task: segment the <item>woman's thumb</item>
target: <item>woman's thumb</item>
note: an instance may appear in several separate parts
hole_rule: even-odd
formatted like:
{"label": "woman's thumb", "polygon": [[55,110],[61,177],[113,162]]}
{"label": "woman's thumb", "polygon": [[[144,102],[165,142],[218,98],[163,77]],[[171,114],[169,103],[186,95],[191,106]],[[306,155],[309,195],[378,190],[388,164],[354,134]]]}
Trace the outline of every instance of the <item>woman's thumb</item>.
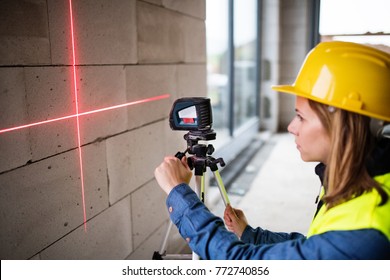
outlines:
{"label": "woman's thumb", "polygon": [[234,210],[229,203],[226,207],[227,213],[231,219],[235,219],[236,217]]}
{"label": "woman's thumb", "polygon": [[184,155],[181,159],[182,164],[188,169],[189,169],[188,162],[187,161],[187,157],[185,156]]}

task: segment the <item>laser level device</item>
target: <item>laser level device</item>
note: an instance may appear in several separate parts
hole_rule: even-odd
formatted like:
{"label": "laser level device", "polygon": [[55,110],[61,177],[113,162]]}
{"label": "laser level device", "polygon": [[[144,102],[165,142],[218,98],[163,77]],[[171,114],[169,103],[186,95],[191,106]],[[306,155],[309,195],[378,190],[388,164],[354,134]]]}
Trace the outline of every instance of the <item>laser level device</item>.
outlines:
{"label": "laser level device", "polygon": [[206,98],[185,98],[177,99],[174,103],[171,110],[169,120],[170,126],[172,130],[204,131],[211,130],[212,124],[212,111],[211,106],[210,99]]}

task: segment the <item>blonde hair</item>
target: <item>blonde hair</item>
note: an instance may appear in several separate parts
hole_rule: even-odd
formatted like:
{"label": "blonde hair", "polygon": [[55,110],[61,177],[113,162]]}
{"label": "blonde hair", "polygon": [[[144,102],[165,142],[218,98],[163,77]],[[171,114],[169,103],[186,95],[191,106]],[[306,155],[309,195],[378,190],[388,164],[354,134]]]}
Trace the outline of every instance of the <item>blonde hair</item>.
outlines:
{"label": "blonde hair", "polygon": [[336,109],[320,103],[309,100],[310,107],[315,111],[329,136],[331,145],[324,176],[324,184],[327,189],[326,194],[322,199],[327,203],[328,209],[350,199],[361,195],[366,192],[376,189],[382,198],[382,205],[387,199],[387,194],[381,187],[369,174],[366,167],[367,160],[372,148],[373,140],[370,130],[370,118],[365,116],[340,109]]}

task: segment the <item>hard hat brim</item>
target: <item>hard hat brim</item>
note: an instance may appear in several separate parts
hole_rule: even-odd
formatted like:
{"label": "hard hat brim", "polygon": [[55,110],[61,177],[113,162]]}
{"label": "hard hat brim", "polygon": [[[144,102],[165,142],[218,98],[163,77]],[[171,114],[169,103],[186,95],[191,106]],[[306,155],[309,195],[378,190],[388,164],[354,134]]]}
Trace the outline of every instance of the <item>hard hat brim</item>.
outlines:
{"label": "hard hat brim", "polygon": [[297,88],[292,85],[273,85],[275,86],[271,86],[271,89],[278,92],[286,93],[310,99],[314,101],[326,104],[323,99],[315,98],[314,96],[310,95],[307,94],[298,90],[297,89]]}
{"label": "hard hat brim", "polygon": [[312,100],[316,102],[331,106],[352,112],[360,114],[380,120],[384,120],[385,121],[390,122],[390,118],[385,117],[385,116],[362,110],[357,110],[353,108],[342,107],[336,105],[331,102],[327,103],[325,99],[318,98],[312,95],[307,95],[309,94],[300,91],[295,87],[292,85],[273,85],[275,86],[271,86],[272,90],[279,92],[286,93],[298,96]]}

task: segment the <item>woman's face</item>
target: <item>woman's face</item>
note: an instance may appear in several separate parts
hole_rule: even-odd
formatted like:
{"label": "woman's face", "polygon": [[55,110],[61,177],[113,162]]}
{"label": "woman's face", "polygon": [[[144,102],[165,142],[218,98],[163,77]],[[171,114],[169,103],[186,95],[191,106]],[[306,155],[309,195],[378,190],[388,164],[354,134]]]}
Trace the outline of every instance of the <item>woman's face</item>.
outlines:
{"label": "woman's face", "polygon": [[300,153],[302,160],[308,162],[312,161],[326,163],[330,147],[330,138],[317,115],[312,109],[309,104],[308,99],[297,96],[296,101],[296,115],[289,125],[288,127],[288,131],[295,136],[295,142]]}

